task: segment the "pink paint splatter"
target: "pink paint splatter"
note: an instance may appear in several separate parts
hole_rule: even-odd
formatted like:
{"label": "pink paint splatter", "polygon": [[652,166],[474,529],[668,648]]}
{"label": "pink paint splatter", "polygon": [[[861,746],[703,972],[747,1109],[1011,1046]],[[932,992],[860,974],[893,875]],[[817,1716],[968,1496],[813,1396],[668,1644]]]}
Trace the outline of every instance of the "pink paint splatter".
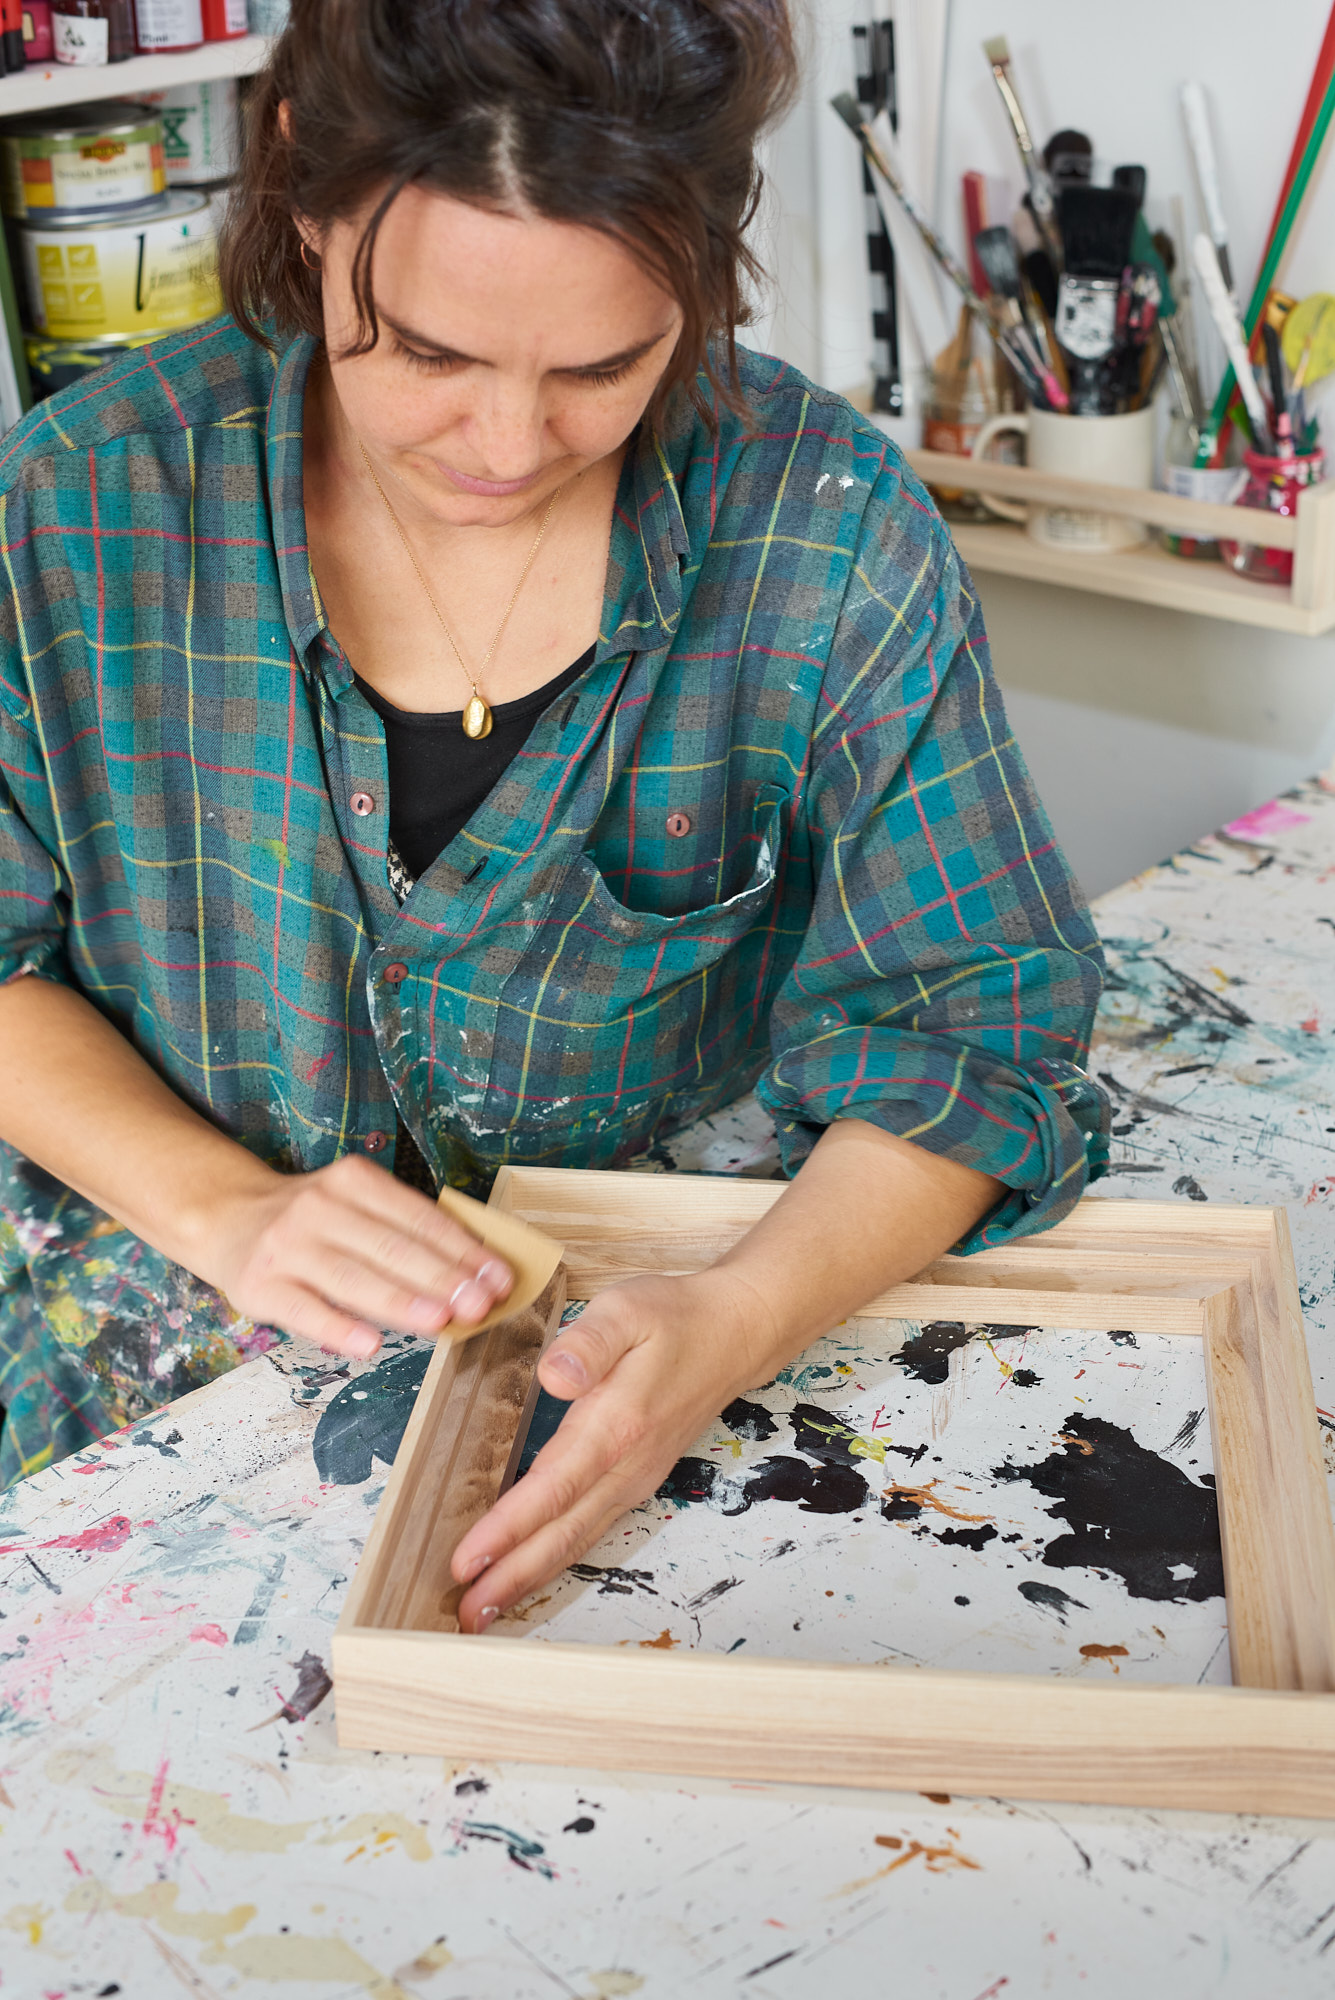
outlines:
{"label": "pink paint splatter", "polygon": [[309,1083],[333,1061],[333,1054],[330,1053],[312,1062],[305,1073],[304,1081]]}
{"label": "pink paint splatter", "polygon": [[148,1798],[141,1830],[147,1836],[162,1839],[168,1852],[172,1852],[177,1844],[182,1826],[195,1824],[174,1808],[163,1814],[161,1806],[170,1761],[164,1758],[157,1771]]}
{"label": "pink paint splatter", "polygon": [[1280,832],[1309,823],[1310,815],[1296,811],[1279,801],[1271,801],[1226,825],[1223,830],[1229,836],[1243,841],[1264,839]]}
{"label": "pink paint splatter", "polygon": [[200,1640],[216,1645],[224,1646],[228,1643],[225,1631],[216,1624],[206,1624],[195,1627],[189,1635],[192,1641]]}
{"label": "pink paint splatter", "polygon": [[[0,1546],[0,1555],[11,1553],[26,1553],[32,1548],[43,1550],[65,1550],[82,1553],[103,1553],[114,1552],[123,1546],[134,1530],[135,1525],[124,1515],[116,1515],[75,1535],[58,1537],[35,1544],[20,1543]],[[156,1525],[154,1521],[146,1521],[137,1525],[146,1526]]]}
{"label": "pink paint splatter", "polygon": [[1317,1034],[1319,1025],[1318,1016],[1314,1013],[1310,1018],[1300,1023],[1302,1031],[1308,1034]]}

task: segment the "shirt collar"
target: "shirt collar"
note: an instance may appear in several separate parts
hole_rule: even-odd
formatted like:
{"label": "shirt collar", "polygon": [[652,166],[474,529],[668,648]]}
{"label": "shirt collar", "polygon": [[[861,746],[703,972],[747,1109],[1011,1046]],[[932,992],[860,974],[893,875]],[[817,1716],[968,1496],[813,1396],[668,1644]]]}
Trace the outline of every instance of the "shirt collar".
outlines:
{"label": "shirt collar", "polygon": [[[690,553],[690,540],[678,486],[679,471],[688,458],[694,426],[690,421],[669,427],[666,437],[643,425],[632,441],[622,473],[615,507],[599,654],[648,650],[671,642],[680,618],[682,603],[681,570]],[[274,541],[289,632],[299,660],[326,626],[311,570],[303,491],[303,420],[305,389],[318,343],[310,335],[298,335],[277,356],[269,407],[266,447]]]}

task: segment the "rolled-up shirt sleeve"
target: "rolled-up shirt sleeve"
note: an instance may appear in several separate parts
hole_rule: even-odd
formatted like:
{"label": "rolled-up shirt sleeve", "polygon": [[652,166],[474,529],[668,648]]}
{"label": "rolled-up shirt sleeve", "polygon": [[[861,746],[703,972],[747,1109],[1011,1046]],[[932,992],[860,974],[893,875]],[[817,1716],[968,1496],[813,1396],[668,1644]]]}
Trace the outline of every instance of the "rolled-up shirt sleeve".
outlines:
{"label": "rolled-up shirt sleeve", "polygon": [[10,701],[0,692],[0,985],[33,972],[68,984],[65,942],[69,899],[66,875],[34,828],[33,820],[51,816],[44,757],[31,729],[11,712]]}
{"label": "rolled-up shirt sleeve", "polygon": [[815,902],[801,949],[778,994],[771,1016],[772,1058],[757,1091],[775,1117],[785,1166],[794,1171],[828,1123],[854,1116],[1003,1182],[1007,1196],[958,1247],[968,1252],[1052,1225],[1107,1164],[1108,1109],[1102,1090],[1083,1073],[1104,964],[1096,932],[1009,729],[972,584],[918,482],[890,468],[874,487],[829,657],[824,702],[800,808],[809,837]]}

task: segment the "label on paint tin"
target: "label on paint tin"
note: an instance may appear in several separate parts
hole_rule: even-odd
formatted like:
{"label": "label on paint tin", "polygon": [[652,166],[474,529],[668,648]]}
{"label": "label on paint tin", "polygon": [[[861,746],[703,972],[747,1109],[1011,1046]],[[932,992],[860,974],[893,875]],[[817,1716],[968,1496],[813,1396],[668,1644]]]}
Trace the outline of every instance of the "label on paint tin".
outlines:
{"label": "label on paint tin", "polygon": [[53,17],[54,52],[57,63],[75,66],[105,66],[109,59],[109,21],[105,18],[90,18],[57,13]]}
{"label": "label on paint tin", "polygon": [[199,47],[204,39],[200,0],[135,0],[138,42],[143,51],[183,50]]}
{"label": "label on paint tin", "polygon": [[163,130],[163,158],[167,181],[189,184],[228,178],[236,171],[238,147],[237,95],[235,80],[227,79],[175,86],[167,91],[147,93],[145,99],[160,116]]}
{"label": "label on paint tin", "polygon": [[37,331],[53,338],[78,340],[161,331],[198,324],[221,311],[214,216],[204,200],[176,194],[174,212],[129,223],[99,222],[88,228],[24,226],[22,240],[29,297]]}
{"label": "label on paint tin", "polygon": [[18,217],[132,207],[163,193],[166,186],[160,122],[146,115],[136,123],[112,122],[103,129],[12,130],[0,135],[5,213]]}

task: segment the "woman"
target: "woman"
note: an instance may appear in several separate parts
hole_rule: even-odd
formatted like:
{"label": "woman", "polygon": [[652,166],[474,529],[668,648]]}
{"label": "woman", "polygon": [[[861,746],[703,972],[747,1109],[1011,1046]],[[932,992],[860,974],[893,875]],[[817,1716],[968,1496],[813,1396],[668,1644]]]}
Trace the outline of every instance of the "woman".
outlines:
{"label": "woman", "polygon": [[1103,1104],[1080,1070],[1100,982],[1098,944],[1006,727],[971,586],[929,501],[885,440],[840,399],[735,346],[757,133],[789,94],[794,67],[783,0],[300,0],[257,90],[223,264],[231,318],[161,342],[39,408],[11,438],[4,464],[6,785],[0,1095],[8,1283],[1,1322],[7,1476],[37,1467],[288,1333],[349,1356],[373,1354],[383,1329],[425,1334],[482,1317],[511,1274],[432,1205],[438,1179],[482,1191],[502,1161],[617,1166],[756,1083],[796,1179],[763,1223],[711,1271],[605,1293],[547,1356],[541,1379],[574,1408],[532,1472],[460,1546],[464,1629],[476,1629],[589,1547],[738,1392],[766,1379],[855,1306],[956,1243],[966,1251],[1058,1220],[1101,1163]]}

